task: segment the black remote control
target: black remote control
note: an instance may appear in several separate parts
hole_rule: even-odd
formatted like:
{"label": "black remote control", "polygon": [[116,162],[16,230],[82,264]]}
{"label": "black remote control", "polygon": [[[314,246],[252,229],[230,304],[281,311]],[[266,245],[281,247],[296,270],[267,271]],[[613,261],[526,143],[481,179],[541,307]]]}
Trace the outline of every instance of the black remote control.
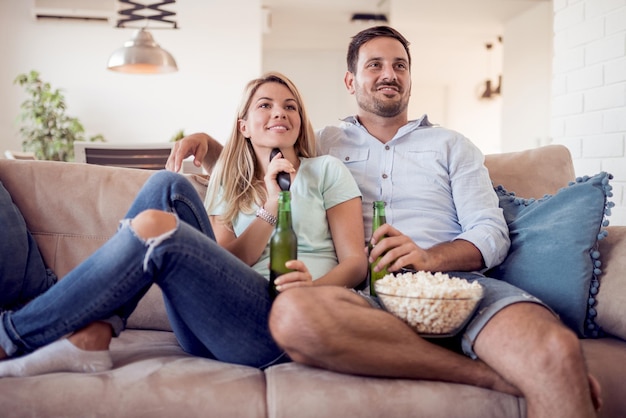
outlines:
{"label": "black remote control", "polygon": [[[284,172],[279,172],[277,176],[277,181],[281,190],[286,191],[290,189],[291,180],[290,179],[290,174],[286,172],[282,171]],[[280,151],[280,149],[276,148],[274,148],[271,153],[270,158],[270,162]]]}

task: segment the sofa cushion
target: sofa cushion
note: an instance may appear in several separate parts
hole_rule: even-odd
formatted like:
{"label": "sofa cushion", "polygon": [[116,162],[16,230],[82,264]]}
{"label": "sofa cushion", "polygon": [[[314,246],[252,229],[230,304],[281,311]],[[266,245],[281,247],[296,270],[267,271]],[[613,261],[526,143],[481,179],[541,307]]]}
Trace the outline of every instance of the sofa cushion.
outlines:
{"label": "sofa cushion", "polygon": [[161,418],[182,417],[239,417],[266,418],[266,385],[263,371],[255,368],[188,355],[181,348],[172,332],[127,330],[111,342],[112,370],[95,373],[53,373],[31,377],[6,378],[0,379],[0,402],[3,412],[0,416],[16,418],[27,417],[58,417],[71,418],[100,417],[133,418],[140,417]]}
{"label": "sofa cushion", "polygon": [[503,263],[487,272],[489,276],[507,281],[539,297],[560,315],[563,322],[582,336],[598,336],[599,330],[594,320],[597,314],[596,308],[599,285],[598,275],[602,273],[598,240],[608,235],[603,227],[608,225],[606,218],[613,203],[607,202],[607,196],[611,196],[610,174],[603,172],[592,177],[579,178],[553,195],[547,195],[539,199],[529,199],[521,198],[499,186],[495,188],[510,231],[511,249]]}
{"label": "sofa cushion", "polygon": [[294,363],[283,363],[266,369],[268,417],[277,418],[362,417],[450,417],[477,418],[522,417],[526,415],[525,403],[523,399],[511,395],[474,386],[425,380],[366,377],[339,373]]}
{"label": "sofa cushion", "polygon": [[626,230],[625,226],[609,226],[607,239],[601,240],[599,248],[603,261],[600,292],[597,296],[597,316],[596,321],[603,331],[626,340],[626,273]]}

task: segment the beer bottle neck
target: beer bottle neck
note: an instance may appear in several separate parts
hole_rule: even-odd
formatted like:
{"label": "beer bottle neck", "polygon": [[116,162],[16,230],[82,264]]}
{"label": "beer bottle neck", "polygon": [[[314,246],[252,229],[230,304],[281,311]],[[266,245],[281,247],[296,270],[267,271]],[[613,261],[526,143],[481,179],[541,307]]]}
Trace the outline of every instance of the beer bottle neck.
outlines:
{"label": "beer bottle neck", "polygon": [[279,199],[277,227],[283,228],[291,226],[291,212],[290,191],[281,191],[279,195]]}
{"label": "beer bottle neck", "polygon": [[385,206],[385,202],[381,201],[375,201],[373,204],[373,214],[372,225],[374,231],[376,229],[385,223],[386,223]]}

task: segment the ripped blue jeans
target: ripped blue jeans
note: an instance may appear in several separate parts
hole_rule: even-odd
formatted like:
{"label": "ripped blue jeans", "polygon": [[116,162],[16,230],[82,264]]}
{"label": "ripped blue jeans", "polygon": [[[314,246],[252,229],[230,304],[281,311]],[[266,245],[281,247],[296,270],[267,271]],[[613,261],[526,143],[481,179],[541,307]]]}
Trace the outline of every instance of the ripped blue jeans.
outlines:
{"label": "ripped blue jeans", "polygon": [[169,319],[176,336],[183,349],[190,354],[261,368],[287,359],[270,335],[268,321],[271,304],[267,289],[267,280],[216,243],[202,202],[190,183],[180,175],[162,171],[152,176],[141,190],[129,211],[127,220],[145,209],[153,208],[169,210],[177,215],[177,225],[175,229],[155,239],[143,240],[135,234],[128,220],[123,221],[117,233],[90,257],[47,291],[24,307],[16,311],[3,313],[0,317],[0,345],[6,353],[13,356],[33,351],[95,321],[115,317],[121,318],[122,326],[152,284],[156,283],[162,290]]}

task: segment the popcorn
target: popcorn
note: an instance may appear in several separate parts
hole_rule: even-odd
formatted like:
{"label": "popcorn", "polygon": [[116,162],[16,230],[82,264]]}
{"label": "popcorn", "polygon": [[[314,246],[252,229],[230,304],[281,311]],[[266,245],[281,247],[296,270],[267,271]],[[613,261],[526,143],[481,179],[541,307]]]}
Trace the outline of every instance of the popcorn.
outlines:
{"label": "popcorn", "polygon": [[376,292],[386,310],[400,318],[420,334],[438,336],[452,336],[462,327],[473,312],[482,298],[483,289],[479,283],[473,282],[439,273],[432,274],[428,272],[420,271],[415,273],[403,273],[395,276],[390,274],[375,282]]}

